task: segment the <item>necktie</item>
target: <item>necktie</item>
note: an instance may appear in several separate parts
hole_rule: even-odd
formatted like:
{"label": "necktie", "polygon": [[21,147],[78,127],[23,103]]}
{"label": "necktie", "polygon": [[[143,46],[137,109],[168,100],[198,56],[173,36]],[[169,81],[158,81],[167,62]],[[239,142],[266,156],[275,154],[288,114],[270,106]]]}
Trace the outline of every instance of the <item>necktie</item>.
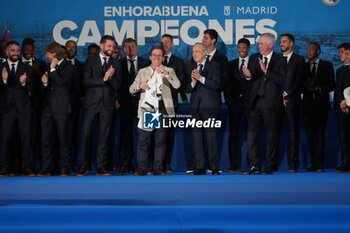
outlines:
{"label": "necktie", "polygon": [[198,64],[199,71],[199,75],[200,73],[202,75],[203,68],[203,64]]}
{"label": "necktie", "polygon": [[108,65],[107,62],[107,57],[103,57],[103,61],[104,60],[102,67],[103,73],[104,75],[107,70]]}
{"label": "necktie", "polygon": [[241,71],[239,72],[242,72],[245,61],[245,59],[242,59],[241,61],[241,65],[239,70]]}
{"label": "necktie", "polygon": [[312,67],[311,72],[314,78],[315,76],[316,78],[316,69],[317,63],[316,62],[312,62]]}
{"label": "necktie", "polygon": [[288,63],[288,56],[284,56],[286,63],[287,65]]}
{"label": "necktie", "polygon": [[[265,89],[266,80],[267,80],[266,76],[264,75],[260,81],[260,84],[258,92],[258,96],[260,97],[264,97]],[[268,63],[267,60],[268,60],[267,57],[263,57],[264,61],[265,68],[266,68]]]}
{"label": "necktie", "polygon": [[206,61],[210,61],[210,59],[211,55],[207,55],[206,57]]}
{"label": "necktie", "polygon": [[264,57],[264,63],[266,70],[267,68],[268,62],[268,58],[266,57]]}
{"label": "necktie", "polygon": [[8,76],[12,79],[14,79],[16,74],[15,69],[15,64],[13,63],[12,62],[10,72],[10,76]]}
{"label": "necktie", "polygon": [[130,63],[130,69],[129,73],[131,78],[135,78],[136,77],[135,66],[134,61],[136,60],[129,59]]}
{"label": "necktie", "polygon": [[164,57],[163,65],[168,66],[168,57],[166,54]]}

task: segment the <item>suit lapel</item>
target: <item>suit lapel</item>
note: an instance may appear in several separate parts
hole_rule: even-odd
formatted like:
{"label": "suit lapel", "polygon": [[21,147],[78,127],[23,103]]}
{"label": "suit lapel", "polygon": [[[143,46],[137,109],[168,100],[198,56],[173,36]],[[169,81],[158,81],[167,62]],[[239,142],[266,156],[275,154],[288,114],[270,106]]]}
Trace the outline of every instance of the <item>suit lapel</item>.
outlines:
{"label": "suit lapel", "polygon": [[169,68],[172,64],[173,66],[174,59],[174,55],[171,55],[171,56],[168,62],[168,66]]}
{"label": "suit lapel", "polygon": [[102,62],[99,55],[98,54],[95,58],[95,62],[94,62],[99,73],[102,73]]}
{"label": "suit lapel", "polygon": [[295,54],[293,53],[287,65],[288,66],[293,66],[295,62],[296,58]]}
{"label": "suit lapel", "polygon": [[276,60],[276,56],[274,52],[271,57],[271,59],[268,65],[268,70],[273,70],[274,68],[274,67]]}

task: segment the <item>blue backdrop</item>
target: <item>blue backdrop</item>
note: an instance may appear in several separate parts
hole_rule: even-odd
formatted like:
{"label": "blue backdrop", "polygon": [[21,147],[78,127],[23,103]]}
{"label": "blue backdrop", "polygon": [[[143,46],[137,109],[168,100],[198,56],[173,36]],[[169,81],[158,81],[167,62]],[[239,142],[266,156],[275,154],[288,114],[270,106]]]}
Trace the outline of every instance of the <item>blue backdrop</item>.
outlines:
{"label": "blue backdrop", "polygon": [[[34,0],[28,1],[12,0],[3,2],[0,11],[0,25],[6,25],[10,32],[10,39],[20,41],[27,36],[36,39],[38,51],[36,55],[40,58],[45,59],[43,47],[54,40],[63,44],[70,38],[78,42],[78,58],[84,61],[87,53],[86,48],[91,43],[99,43],[100,37],[105,34],[110,34],[116,37],[119,44],[127,37],[134,37],[139,43],[139,55],[147,58],[150,47],[159,43],[160,36],[165,33],[173,34],[175,41],[174,53],[185,59],[190,59],[192,45],[201,40],[203,31],[208,28],[214,28],[219,32],[220,38],[217,46],[219,50],[227,55],[230,60],[237,57],[236,42],[241,37],[249,38],[252,44],[252,52],[257,51],[256,41],[260,33],[270,32],[278,36],[286,32],[294,34],[296,38],[295,52],[305,55],[307,44],[312,41],[318,41],[322,46],[321,58],[334,62],[335,68],[340,65],[336,46],[345,41],[350,41],[349,27],[350,17],[350,1],[344,0],[310,0],[306,1],[286,0],[222,0],[218,1],[206,0],[197,1],[193,0],[155,0],[151,1],[139,0],[118,1],[114,0],[59,0]],[[336,122],[331,114],[327,131],[327,163],[333,167],[336,163],[339,153]],[[178,131],[174,151],[178,155],[173,163],[180,169],[185,169],[190,147],[187,132]],[[227,165],[227,126],[225,122],[222,136],[222,153],[223,163]],[[303,133],[300,148],[300,152],[302,166],[307,166],[308,161],[304,159],[307,155],[305,136]],[[246,154],[246,146],[243,142],[243,150]],[[282,151],[286,152],[287,148],[282,145]],[[286,165],[286,160],[282,158],[282,164]],[[276,51],[280,51],[276,43]],[[286,143],[283,136],[282,142]]]}
{"label": "blue backdrop", "polygon": [[[77,40],[79,47],[79,59],[85,60],[87,46],[91,43],[98,43],[102,34],[114,34],[119,44],[127,37],[135,37],[140,45],[140,55],[147,57],[150,46],[159,43],[159,37],[164,33],[172,34],[175,38],[175,48],[174,53],[185,59],[190,59],[191,46],[202,38],[201,33],[207,28],[215,28],[220,34],[219,50],[225,53],[230,60],[237,57],[235,45],[237,40],[243,36],[249,38],[254,45],[259,33],[271,32],[277,36],[286,32],[293,33],[297,38],[295,51],[305,55],[307,43],[314,40],[320,42],[323,50],[322,56],[338,65],[336,46],[345,41],[349,41],[350,1],[342,0],[310,0],[306,1],[284,0],[222,0],[218,1],[206,0],[197,1],[171,0],[155,0],[151,1],[141,0],[116,1],[112,0],[74,0],[46,1],[36,0],[26,1],[18,0],[4,1],[0,9],[1,25],[6,23],[10,33],[10,39],[21,40],[25,37],[32,37],[37,41],[38,51],[38,56],[44,58],[43,46],[54,40],[62,44],[69,39]],[[253,45],[252,50],[256,51],[257,47]]]}

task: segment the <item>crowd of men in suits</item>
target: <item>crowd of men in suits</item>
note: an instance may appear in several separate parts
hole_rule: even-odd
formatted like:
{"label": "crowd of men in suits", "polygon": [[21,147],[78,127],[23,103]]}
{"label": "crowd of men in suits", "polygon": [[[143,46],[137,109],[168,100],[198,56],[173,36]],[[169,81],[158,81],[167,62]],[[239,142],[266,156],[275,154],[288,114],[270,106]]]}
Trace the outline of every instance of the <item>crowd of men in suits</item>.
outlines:
{"label": "crowd of men in suits", "polygon": [[[179,111],[178,94],[191,93],[188,112],[192,119],[203,121],[220,118],[222,92],[228,107],[229,131],[228,151],[230,166],[226,171],[244,174],[273,174],[278,168],[281,127],[283,119],[287,120],[289,138],[288,165],[289,172],[297,172],[298,166],[300,113],[302,113],[306,131],[311,165],[306,171],[313,172],[323,172],[325,168],[325,129],[330,108],[329,93],[334,91],[334,109],[338,117],[341,149],[341,163],[335,170],[339,172],[350,172],[350,126],[349,101],[344,90],[350,86],[350,43],[343,43],[338,48],[340,61],[344,64],[335,73],[331,62],[320,59],[321,45],[314,41],[308,45],[306,58],[293,52],[295,37],[287,33],[280,36],[280,53],[273,50],[277,38],[269,33],[261,34],[258,40],[259,52],[250,56],[250,41],[244,37],[237,42],[238,58],[231,61],[216,49],[219,34],[213,29],[206,29],[203,34],[203,39],[192,47],[192,61],[185,61],[172,53],[173,37],[167,33],[162,36],[160,45],[151,48],[149,60],[138,56],[137,40],[129,38],[123,42],[124,56],[120,56],[118,44],[112,36],[106,35],[102,37],[99,46],[95,44],[88,47],[88,57],[85,64],[76,59],[77,43],[69,39],[64,46],[54,42],[47,45],[45,51],[49,64],[35,57],[36,49],[35,40],[28,38],[24,39],[21,46],[17,41],[7,41],[0,66],[0,176],[12,176],[18,174],[25,176],[49,176],[53,174],[85,176],[92,167],[92,152],[96,144],[96,175],[107,176],[118,166],[120,175],[131,173],[138,175],[161,175],[172,172],[171,164],[174,146],[175,128],[143,129],[140,125],[144,111],[150,106],[155,110],[174,118]],[[218,128],[192,128],[191,132],[192,160],[186,173],[194,175],[204,175],[208,172],[220,176],[220,151],[218,140]],[[119,161],[115,163],[114,138],[114,128],[117,111],[120,115],[120,134]],[[247,170],[241,170],[241,137],[247,135],[249,166]],[[262,126],[266,132],[266,153],[259,152],[259,136]],[[266,155],[262,164],[260,154]],[[137,146],[133,145],[137,135]],[[242,123],[246,130],[242,132]]]}

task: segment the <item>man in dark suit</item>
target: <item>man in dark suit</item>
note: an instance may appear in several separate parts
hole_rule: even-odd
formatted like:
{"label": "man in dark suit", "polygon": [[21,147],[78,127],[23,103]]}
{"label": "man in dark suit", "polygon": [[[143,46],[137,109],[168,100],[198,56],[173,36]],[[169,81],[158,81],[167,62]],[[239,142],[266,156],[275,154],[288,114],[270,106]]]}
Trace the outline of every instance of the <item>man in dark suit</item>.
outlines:
{"label": "man in dark suit", "polygon": [[20,61],[20,46],[18,42],[10,41],[6,45],[7,61],[0,65],[1,76],[0,85],[0,167],[0,176],[6,176],[13,173],[10,166],[10,145],[14,143],[11,139],[17,124],[19,132],[21,149],[21,161],[22,175],[29,176],[34,176],[33,169],[31,149],[31,140],[32,112],[31,93],[33,89],[32,78],[32,67]]}
{"label": "man in dark suit", "polygon": [[41,79],[44,93],[43,106],[43,111],[41,123],[41,154],[42,158],[41,165],[41,169],[37,176],[50,176],[52,171],[54,158],[53,148],[55,144],[53,139],[57,138],[59,151],[59,176],[66,176],[70,174],[71,170],[71,154],[72,156],[71,143],[71,98],[72,86],[75,73],[73,65],[65,59],[66,57],[66,51],[59,43],[54,42],[47,45],[45,48],[47,58],[50,62],[50,70],[43,75]]}
{"label": "man in dark suit", "polygon": [[[216,62],[207,61],[206,58],[207,51],[206,46],[202,43],[196,43],[193,48],[192,51],[193,60],[186,69],[187,75],[191,78],[186,87],[186,92],[191,93],[191,99],[189,108],[189,112],[195,121],[218,120],[220,109],[220,80],[221,76],[220,67]],[[205,175],[206,159],[204,146],[205,144],[208,152],[208,167],[211,168],[213,175],[220,175],[219,168],[219,163],[220,159],[217,138],[217,128],[204,128],[196,127],[192,129],[193,150],[194,160],[196,167],[193,173],[189,174],[198,175]]]}
{"label": "man in dark suit", "polygon": [[241,142],[243,134],[246,134],[242,130],[242,120],[243,118],[246,128],[249,115],[249,94],[251,87],[251,82],[244,77],[243,72],[243,66],[245,65],[249,68],[251,65],[251,60],[249,57],[250,44],[249,40],[245,38],[240,38],[237,45],[238,53],[239,57],[229,62],[228,67],[227,94],[225,99],[228,106],[229,116],[229,138],[228,142],[229,146],[229,155],[230,167],[228,168],[228,172],[233,172],[238,171],[240,167],[241,155]]}
{"label": "man in dark suit", "polygon": [[325,144],[325,131],[328,115],[330,108],[329,93],[335,90],[335,78],[333,64],[327,61],[321,60],[319,57],[321,50],[320,44],[316,42],[312,42],[308,45],[307,52],[307,57],[309,60],[306,64],[304,69],[303,86],[303,94],[302,106],[305,124],[305,128],[307,136],[311,159],[311,166],[307,170],[311,172],[324,172]]}
{"label": "man in dark suit", "polygon": [[140,97],[139,93],[135,94],[131,94],[129,91],[130,86],[134,81],[137,74],[139,70],[150,65],[150,61],[138,56],[138,46],[136,40],[129,38],[124,41],[123,45],[126,57],[121,59],[122,71],[122,78],[120,92],[120,100],[121,104],[120,111],[120,128],[121,132],[120,153],[120,162],[121,166],[118,174],[134,173],[134,167],[132,161],[134,157],[134,126],[136,126],[137,119],[137,115],[138,103]]}
{"label": "man in dark suit", "polygon": [[[218,34],[216,30],[214,29],[208,29],[203,32],[203,34],[202,43],[207,47],[207,51],[206,58],[207,61],[216,62],[220,67],[221,72],[220,77],[220,91],[224,91],[224,95],[226,100],[227,91],[225,85],[227,82],[227,74],[228,58],[223,54],[218,51],[215,47],[218,40]],[[186,172],[189,173],[193,172],[195,167],[196,167],[194,160]],[[212,168],[208,167],[208,172],[210,172]]]}
{"label": "man in dark suit", "polygon": [[78,154],[78,140],[79,122],[80,114],[82,106],[82,103],[84,96],[83,78],[84,74],[84,63],[76,59],[77,51],[77,43],[72,40],[68,40],[65,45],[67,52],[67,61],[71,62],[75,69],[75,73],[73,82],[72,93],[72,132],[72,154],[71,163],[72,169],[76,165]]}
{"label": "man in dark suit", "polygon": [[[173,68],[175,72],[177,77],[182,84],[181,86],[184,86],[184,61],[172,53],[172,49],[174,44],[173,41],[173,37],[169,34],[164,34],[161,39],[161,43],[165,53],[163,61],[163,65]],[[175,133],[175,128],[172,127],[168,129],[166,141],[166,150],[163,167],[166,173],[172,172],[171,164],[174,145]],[[176,114],[179,106],[178,97],[179,92],[181,91],[181,87],[176,89],[171,86],[171,92],[174,106],[175,114]]]}
{"label": "man in dark suit", "polygon": [[96,174],[100,176],[106,176],[111,174],[106,168],[107,164],[108,145],[110,140],[113,118],[117,108],[119,108],[119,100],[118,90],[120,86],[121,76],[121,67],[120,62],[112,58],[114,43],[115,40],[112,36],[106,35],[101,38],[100,45],[100,53],[96,56],[89,58],[85,66],[84,77],[85,96],[83,101],[84,115],[84,119],[82,128],[80,170],[76,174],[80,176],[86,175],[88,171],[88,159],[91,149],[91,129],[94,121],[98,116],[99,120],[99,124],[97,150],[97,169]]}
{"label": "man in dark suit", "polygon": [[42,85],[41,80],[42,75],[46,72],[46,63],[42,60],[35,57],[36,51],[36,46],[35,41],[31,38],[25,38],[22,42],[22,56],[21,58],[22,62],[27,64],[31,66],[33,70],[33,76],[32,80],[33,84],[32,97],[33,115],[32,120],[33,118],[32,133],[32,139],[34,154],[37,154],[39,157],[40,145],[41,141],[40,137],[41,123],[41,112],[42,100],[43,98],[41,89]]}
{"label": "man in dark suit", "polygon": [[337,172],[350,172],[350,110],[349,106],[350,104],[345,98],[343,90],[350,87],[350,67],[349,69],[350,61],[350,43],[344,43],[337,47],[338,49],[341,63],[343,61],[343,66],[339,67],[336,72],[336,88],[334,102],[334,106],[336,114],[338,117],[340,138],[341,150],[341,164],[334,170]]}
{"label": "man in dark suit", "polygon": [[247,136],[249,149],[249,161],[250,165],[248,170],[241,174],[259,174],[260,172],[258,144],[259,134],[262,121],[266,130],[266,144],[265,167],[264,174],[273,174],[275,162],[279,152],[279,137],[282,106],[282,96],[286,72],[286,61],[281,55],[274,52],[273,49],[275,42],[275,36],[270,33],[265,33],[260,35],[259,40],[259,53],[252,55],[250,58],[252,62],[251,68],[243,67],[243,73],[252,83],[252,88],[250,94],[249,103],[250,111],[249,115]]}
{"label": "man in dark suit", "polygon": [[294,36],[290,34],[282,34],[280,40],[280,48],[283,55],[287,62],[287,71],[284,88],[283,95],[284,110],[288,123],[289,142],[288,165],[288,172],[297,172],[297,163],[299,147],[299,123],[301,104],[301,87],[303,71],[305,63],[304,57],[297,54],[293,51],[293,47],[295,42]]}
{"label": "man in dark suit", "polygon": [[[203,32],[203,35],[202,42],[206,45],[207,49],[207,53],[206,58],[208,61],[217,62],[220,66],[221,73],[220,82],[220,87],[221,91],[226,91],[225,86],[224,86],[227,82],[227,71],[228,59],[225,55],[221,53],[216,49],[216,45],[218,40],[218,34],[216,30],[214,29],[208,29]],[[226,97],[226,93],[224,93],[225,95]]]}

